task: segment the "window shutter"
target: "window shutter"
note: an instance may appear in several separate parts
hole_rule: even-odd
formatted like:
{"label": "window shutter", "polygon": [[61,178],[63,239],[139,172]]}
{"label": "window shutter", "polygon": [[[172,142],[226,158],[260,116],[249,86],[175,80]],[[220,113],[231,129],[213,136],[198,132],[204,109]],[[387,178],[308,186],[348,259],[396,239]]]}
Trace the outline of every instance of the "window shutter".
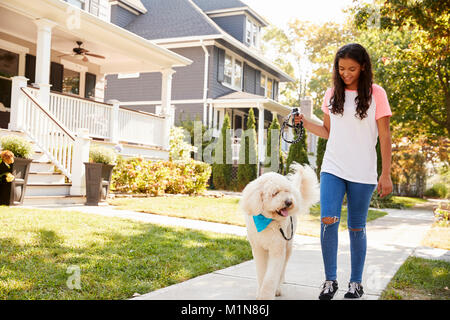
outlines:
{"label": "window shutter", "polygon": [[36,58],[35,56],[30,54],[26,54],[25,76],[25,77],[29,79],[27,83],[28,84],[34,83],[35,81],[35,76],[36,62]]}
{"label": "window shutter", "polygon": [[218,64],[217,81],[219,82],[223,82],[224,80],[224,73],[225,55],[225,50],[218,48]]}
{"label": "window shutter", "polygon": [[54,91],[62,92],[63,86],[63,76],[64,66],[61,64],[55,62],[51,62],[49,83],[52,85],[50,89]]}
{"label": "window shutter", "polygon": [[94,98],[95,96],[96,77],[96,75],[88,72],[86,72],[85,83],[85,98]]}

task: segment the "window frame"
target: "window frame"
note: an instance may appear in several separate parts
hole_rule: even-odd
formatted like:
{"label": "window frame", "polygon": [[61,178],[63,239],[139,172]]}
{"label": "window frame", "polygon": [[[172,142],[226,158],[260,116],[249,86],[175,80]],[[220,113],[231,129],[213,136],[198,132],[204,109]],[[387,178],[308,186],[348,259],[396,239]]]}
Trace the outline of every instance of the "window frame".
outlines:
{"label": "window frame", "polygon": [[[224,79],[221,83],[221,84],[234,90],[241,91],[242,91],[243,83],[243,78],[244,60],[242,59],[237,58],[235,55],[228,51],[225,51],[224,66]],[[227,56],[231,58],[231,83],[226,82],[226,73],[225,71],[226,65],[225,61],[227,60]],[[237,60],[240,64],[240,77],[239,86],[235,86],[236,76],[236,62]]]}
{"label": "window frame", "polygon": [[245,42],[250,46],[259,49],[260,45],[260,40],[261,28],[260,24],[253,19],[246,15],[246,22],[245,27],[246,25],[245,36]]}

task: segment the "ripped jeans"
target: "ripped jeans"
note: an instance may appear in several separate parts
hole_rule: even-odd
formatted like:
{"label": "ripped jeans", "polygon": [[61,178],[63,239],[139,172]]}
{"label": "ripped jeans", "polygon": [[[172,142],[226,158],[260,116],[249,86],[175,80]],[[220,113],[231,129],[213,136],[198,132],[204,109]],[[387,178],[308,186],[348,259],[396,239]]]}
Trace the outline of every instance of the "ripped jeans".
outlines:
{"label": "ripped jeans", "polygon": [[326,280],[336,280],[337,274],[338,232],[342,206],[345,193],[347,193],[347,210],[348,214],[347,221],[350,239],[351,265],[351,273],[350,282],[356,282],[361,283],[367,247],[366,230],[366,221],[371,198],[373,192],[377,186],[376,184],[368,184],[352,182],[341,178],[326,172],[321,172],[320,177],[320,196],[321,218],[321,244]]}

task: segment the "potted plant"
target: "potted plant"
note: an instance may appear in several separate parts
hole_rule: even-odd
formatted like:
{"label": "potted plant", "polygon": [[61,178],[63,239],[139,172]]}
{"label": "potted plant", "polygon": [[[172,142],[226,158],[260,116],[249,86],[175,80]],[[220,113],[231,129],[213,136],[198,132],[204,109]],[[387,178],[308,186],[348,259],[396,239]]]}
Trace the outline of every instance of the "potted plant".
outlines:
{"label": "potted plant", "polygon": [[1,138],[0,141],[0,146],[2,150],[0,154],[0,205],[18,205],[22,204],[24,199],[30,166],[32,161],[31,157],[32,153],[32,146],[27,140],[21,137],[13,135],[9,135]]}
{"label": "potted plant", "polygon": [[89,155],[89,162],[85,162],[86,190],[86,205],[98,205],[99,201],[104,201],[109,193],[112,171],[115,165],[116,158],[116,154],[113,150],[106,147],[96,146],[91,149]]}

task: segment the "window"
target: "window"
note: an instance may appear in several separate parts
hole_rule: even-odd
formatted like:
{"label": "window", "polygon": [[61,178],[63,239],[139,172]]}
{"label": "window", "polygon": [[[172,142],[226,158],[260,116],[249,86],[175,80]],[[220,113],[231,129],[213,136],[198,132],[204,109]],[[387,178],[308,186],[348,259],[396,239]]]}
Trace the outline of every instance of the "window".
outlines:
{"label": "window", "polygon": [[79,95],[80,74],[81,73],[68,69],[64,68],[63,75],[63,93]]}
{"label": "window", "polygon": [[99,0],[91,0],[90,3],[90,10],[89,8],[90,13],[96,16],[100,15],[99,14]]}
{"label": "window", "polygon": [[251,21],[247,16],[246,25],[246,43],[251,46],[258,48],[259,46],[260,31],[261,29],[259,25],[255,22]]}
{"label": "window", "polygon": [[231,56],[227,54],[225,55],[224,74],[224,83],[231,85],[232,85],[233,66],[233,60]]}
{"label": "window", "polygon": [[268,98],[272,98],[273,90],[273,81],[272,79],[268,79],[267,82],[267,87],[265,91],[266,93],[266,97]]}
{"label": "window", "polygon": [[234,80],[233,84],[235,88],[237,88],[241,89],[242,87],[242,62],[235,60],[234,67]]}
{"label": "window", "polygon": [[262,74],[261,75],[261,80],[260,84],[261,88],[265,91],[262,93],[265,97],[266,89],[266,76]]}
{"label": "window", "polygon": [[68,3],[73,5],[81,9],[85,9],[85,0],[66,0],[67,3],[68,1]]}
{"label": "window", "polygon": [[227,85],[236,90],[242,90],[242,84],[243,62],[236,59],[232,55],[225,53],[224,69],[224,73],[223,84]]}
{"label": "window", "polygon": [[0,76],[8,78],[10,78],[18,75],[19,61],[19,54],[2,49],[0,49]]}

